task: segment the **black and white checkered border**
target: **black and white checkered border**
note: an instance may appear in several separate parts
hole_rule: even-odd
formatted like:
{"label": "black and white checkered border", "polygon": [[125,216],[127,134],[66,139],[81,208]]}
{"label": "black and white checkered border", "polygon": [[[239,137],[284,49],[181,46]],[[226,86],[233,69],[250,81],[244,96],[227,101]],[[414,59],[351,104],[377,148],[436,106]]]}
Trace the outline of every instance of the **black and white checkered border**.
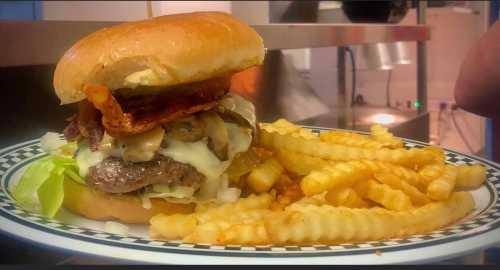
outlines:
{"label": "black and white checkered border", "polygon": [[[487,224],[500,223],[500,202],[498,198],[489,209],[472,219],[463,223],[432,232],[428,234],[416,235],[406,238],[391,239],[382,241],[373,241],[351,244],[298,246],[294,245],[282,246],[267,245],[263,246],[252,246],[230,245],[225,246],[202,244],[189,244],[178,241],[162,241],[130,236],[124,236],[67,224],[26,211],[17,206],[4,192],[0,189],[0,211],[4,211],[21,218],[31,223],[42,225],[47,228],[94,239],[117,241],[125,244],[150,246],[155,247],[171,247],[203,251],[226,251],[283,253],[304,252],[360,250],[370,248],[382,249],[383,248],[416,243],[456,236],[460,237],[463,235],[476,233],[488,228]],[[43,153],[39,144],[35,143],[15,149],[0,156],[0,177],[2,177],[2,187],[5,183],[4,174],[13,166]],[[500,170],[489,168],[487,172],[487,181],[492,184],[495,194],[500,194]],[[471,158],[447,151],[446,156],[448,162],[456,164],[473,164],[479,162]],[[422,147],[417,143],[405,142],[407,147]]]}

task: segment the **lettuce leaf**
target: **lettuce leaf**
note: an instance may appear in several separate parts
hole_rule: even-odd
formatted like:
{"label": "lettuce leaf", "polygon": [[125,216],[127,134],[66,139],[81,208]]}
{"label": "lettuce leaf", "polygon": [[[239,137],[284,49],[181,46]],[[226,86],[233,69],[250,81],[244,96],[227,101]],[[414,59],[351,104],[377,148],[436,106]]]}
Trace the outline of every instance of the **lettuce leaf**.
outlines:
{"label": "lettuce leaf", "polygon": [[53,161],[50,157],[46,157],[32,163],[27,169],[16,186],[13,187],[12,194],[14,198],[22,207],[30,209],[36,208],[37,203],[33,195],[47,179],[51,176],[51,172],[55,169],[55,165]]}
{"label": "lettuce leaf", "polygon": [[[40,209],[42,214],[47,217],[53,218],[61,207],[64,197],[64,182],[65,176],[81,184],[86,184],[84,180],[78,173],[79,169],[76,161],[68,156],[55,155],[51,155],[37,160],[30,165],[22,176],[18,183],[13,187],[12,192],[14,199],[18,202],[21,207],[31,210],[36,210]],[[72,149],[74,145],[67,144],[58,148],[65,148]]]}
{"label": "lettuce leaf", "polygon": [[60,208],[63,202],[64,196],[64,188],[63,184],[64,178],[64,167],[56,167],[51,173],[50,177],[41,185],[37,191],[39,202],[40,200],[41,210],[42,214],[50,218],[54,217]]}

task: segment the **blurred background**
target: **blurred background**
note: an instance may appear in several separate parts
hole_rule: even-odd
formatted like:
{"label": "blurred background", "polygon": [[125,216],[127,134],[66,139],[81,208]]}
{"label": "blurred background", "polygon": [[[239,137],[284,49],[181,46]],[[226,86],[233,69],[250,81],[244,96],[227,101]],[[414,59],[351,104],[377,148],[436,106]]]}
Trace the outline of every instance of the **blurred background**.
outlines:
{"label": "blurred background", "polygon": [[144,19],[162,15],[198,11],[221,11],[230,13],[255,27],[262,36],[268,49],[265,65],[239,73],[233,79],[232,89],[255,102],[261,121],[272,121],[284,116],[292,121],[308,125],[367,130],[372,123],[386,124],[396,135],[428,142],[462,152],[493,158],[493,142],[489,139],[493,130],[488,120],[456,108],[453,93],[461,62],[472,45],[498,16],[498,1],[411,1],[390,1],[97,1],[0,1],[0,35],[2,39],[0,51],[0,88],[9,90],[0,102],[0,113],[6,117],[1,123],[0,147],[38,137],[48,130],[60,131],[65,125],[64,120],[75,110],[70,106],[58,107],[51,83],[52,73],[59,58],[77,39],[99,28],[119,22]]}

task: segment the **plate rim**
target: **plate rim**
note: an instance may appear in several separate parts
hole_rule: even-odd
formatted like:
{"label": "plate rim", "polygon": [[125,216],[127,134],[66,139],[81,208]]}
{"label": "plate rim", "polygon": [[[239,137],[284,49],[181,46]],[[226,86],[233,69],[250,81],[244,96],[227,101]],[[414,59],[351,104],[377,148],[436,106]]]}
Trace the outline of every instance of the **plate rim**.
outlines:
{"label": "plate rim", "polygon": [[[126,247],[110,246],[104,241],[101,243],[88,242],[84,239],[82,240],[70,238],[73,240],[95,245],[101,245],[107,248],[115,248],[131,250],[134,252],[145,252],[162,254],[161,256],[168,254],[175,256],[190,256],[187,258],[192,258],[192,256],[202,256],[205,260],[207,257],[226,260],[229,258],[233,261],[237,258],[242,259],[251,259],[245,263],[254,263],[256,258],[267,263],[272,263],[277,260],[283,263],[298,260],[307,260],[303,263],[311,264],[311,260],[318,261],[323,261],[318,258],[331,258],[369,256],[377,248],[358,250],[348,250],[343,254],[334,250],[306,254],[302,251],[294,253],[285,253],[281,254],[277,253],[265,253],[265,256],[255,256],[257,253],[234,252],[232,257],[227,255],[230,251],[223,249],[224,253],[218,252],[215,250],[189,250],[185,253],[172,252],[173,250],[165,248],[161,251],[147,251],[143,249],[136,249],[132,246]],[[395,250],[390,250],[396,248],[401,247],[401,245],[384,247],[382,252],[393,254],[401,252],[412,252],[416,250],[423,249],[427,250],[433,248],[449,245],[455,245],[459,242],[466,241],[471,241],[482,236],[496,232],[500,232],[500,224],[493,222],[498,225],[485,232],[458,237],[458,239],[441,243],[434,243],[442,239],[437,239],[429,242],[407,243],[410,248]],[[23,235],[11,230],[8,236],[13,236],[43,245],[61,249],[70,250],[74,252],[130,261],[119,256],[117,257],[112,254],[96,254],[92,253],[93,249],[83,251],[74,246],[64,247],[55,243],[45,243],[28,238]],[[0,158],[4,157],[15,150],[25,147],[38,144],[39,139],[33,139],[9,146],[0,150]],[[500,172],[500,165],[496,163],[474,155],[464,154],[444,147],[445,151],[477,161],[479,161],[491,167]],[[384,260],[380,263],[396,263],[419,262],[427,261],[437,256],[432,256],[425,258],[419,258],[412,255],[415,260],[396,260],[391,262]],[[485,245],[493,245],[500,241],[500,237],[487,237],[485,243],[478,244],[475,249],[485,248]],[[342,130],[366,134],[366,132],[335,128],[331,128],[312,126],[303,126],[306,128],[317,130]],[[430,144],[422,142],[416,140],[400,138],[407,142],[423,146]],[[462,250],[455,250],[456,255],[460,252],[465,253],[470,252],[473,248],[467,248]],[[9,190],[4,191],[0,189],[1,193],[5,193],[6,198],[11,200]],[[488,211],[488,209],[495,206],[496,201],[492,197],[493,203],[487,207],[484,211]],[[4,225],[5,221],[14,222],[1,215],[0,219]],[[33,230],[40,233],[39,230],[26,225],[22,225],[27,229]],[[493,187],[493,195],[498,197],[498,191]],[[133,259],[132,261],[152,262],[149,260],[141,260]],[[202,254],[193,254],[192,251],[197,251]],[[67,236],[61,235],[60,237],[67,240]],[[41,231],[51,236],[51,232]],[[421,244],[430,244],[420,248]],[[5,212],[2,206],[0,212]],[[4,226],[2,225],[0,231],[4,230]],[[448,256],[455,255],[448,252]],[[29,159],[33,159],[37,157],[30,157]],[[367,263],[374,263],[374,261],[370,261]],[[5,181],[2,180],[2,187]],[[2,179],[6,178],[2,174]],[[179,262],[186,261],[187,260],[184,259]],[[376,256],[379,257],[388,257],[386,256]],[[476,214],[477,217],[482,214]],[[164,263],[166,261],[158,261]],[[38,223],[33,224],[40,225]]]}

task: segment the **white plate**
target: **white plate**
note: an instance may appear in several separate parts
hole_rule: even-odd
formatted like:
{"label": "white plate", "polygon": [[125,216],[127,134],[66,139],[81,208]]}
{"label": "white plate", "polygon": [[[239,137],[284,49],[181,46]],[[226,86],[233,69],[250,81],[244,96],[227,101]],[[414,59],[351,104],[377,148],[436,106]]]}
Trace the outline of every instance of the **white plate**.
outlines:
{"label": "white plate", "polygon": [[[104,222],[93,221],[79,217],[63,210],[53,220],[22,210],[14,202],[8,189],[19,180],[21,174],[29,163],[43,156],[38,140],[33,140],[0,150],[0,229],[20,239],[76,252],[124,260],[148,263],[185,264],[360,264],[421,263],[442,260],[470,253],[476,250],[485,248],[500,242],[500,166],[493,162],[451,151],[446,151],[447,162],[454,164],[467,164],[480,163],[487,167],[487,183],[472,193],[476,203],[476,208],[473,213],[457,224],[423,235],[415,235],[411,237],[370,242],[334,245],[284,246],[243,246],[235,245],[221,246],[185,244],[179,241],[155,241],[147,238],[147,226],[143,225],[130,226],[130,234],[126,236],[107,233],[103,231]],[[407,147],[419,147],[427,144],[406,140]],[[312,128],[319,132],[323,128]]]}

